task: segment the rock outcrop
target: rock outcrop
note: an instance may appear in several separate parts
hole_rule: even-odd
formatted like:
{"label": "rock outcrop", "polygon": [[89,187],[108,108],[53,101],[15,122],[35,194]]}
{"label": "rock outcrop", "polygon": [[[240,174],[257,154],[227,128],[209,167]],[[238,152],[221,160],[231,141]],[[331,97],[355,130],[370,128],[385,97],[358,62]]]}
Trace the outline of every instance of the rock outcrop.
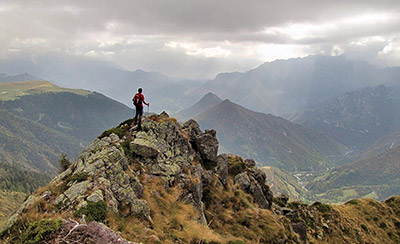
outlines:
{"label": "rock outcrop", "polygon": [[[8,221],[1,231],[0,238],[6,243],[136,243],[272,243],[277,244],[312,243],[332,243],[331,239],[337,241],[341,240],[338,236],[346,236],[346,241],[353,237],[364,241],[373,234],[366,225],[354,231],[348,229],[358,221],[345,215],[343,211],[320,203],[309,206],[299,203],[293,203],[284,195],[274,198],[266,182],[266,175],[255,166],[254,160],[244,160],[238,156],[227,154],[218,155],[218,143],[214,129],[202,132],[195,121],[191,120],[181,125],[164,113],[144,118],[141,131],[136,131],[132,124],[132,120],[125,121],[117,127],[107,131],[97,138],[81,153],[76,161],[65,171],[53,179],[48,185],[34,193]],[[387,205],[376,210],[388,216],[398,209]],[[383,226],[400,226],[397,217],[391,217],[391,222],[384,222]],[[385,239],[386,243],[397,243],[389,240],[398,240],[398,234],[393,232],[391,237]],[[368,202],[363,205],[379,206],[376,202]],[[400,200],[396,199],[390,202],[394,207]]]}
{"label": "rock outcrop", "polygon": [[[61,213],[84,223],[89,222],[87,226],[79,228],[80,236],[93,229],[93,220],[106,222],[105,217],[97,219],[97,215],[91,216],[90,210],[94,205],[96,209],[103,203],[108,215],[121,216],[117,218],[135,218],[147,223],[151,228],[155,223],[151,197],[162,196],[161,190],[146,190],[146,182],[156,182],[162,185],[165,190],[178,192],[175,200],[192,206],[197,213],[193,216],[195,222],[207,228],[208,221],[205,213],[204,190],[217,181],[221,190],[235,184],[254,199],[251,204],[264,209],[270,209],[272,202],[271,193],[265,183],[265,176],[250,163],[250,167],[244,166],[236,177],[229,173],[230,161],[230,154],[218,155],[218,143],[215,130],[201,131],[198,124],[193,120],[188,121],[182,126],[164,112],[158,116],[152,116],[143,120],[142,126],[143,130],[137,132],[131,125],[131,121],[127,121],[118,126],[115,131],[94,140],[79,156],[75,163],[68,169],[53,179],[46,189],[45,197],[34,195],[34,199],[23,206],[5,226],[8,231],[17,230],[22,231],[20,217],[38,203],[53,206],[51,214]],[[246,178],[245,183],[237,179]]]}

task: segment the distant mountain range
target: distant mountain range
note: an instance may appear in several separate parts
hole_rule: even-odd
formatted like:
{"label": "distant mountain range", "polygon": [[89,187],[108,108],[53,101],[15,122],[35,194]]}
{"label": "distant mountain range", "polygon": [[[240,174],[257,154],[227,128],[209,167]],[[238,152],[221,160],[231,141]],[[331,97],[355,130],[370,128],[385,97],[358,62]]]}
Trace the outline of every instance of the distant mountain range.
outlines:
{"label": "distant mountain range", "polygon": [[[297,114],[296,122],[303,117],[306,122],[333,119],[337,122],[325,123],[328,129],[315,132],[319,127],[313,127],[309,129],[276,116],[259,113],[251,111],[228,100],[221,101],[218,96],[210,93],[203,97],[199,102],[178,114],[182,121],[191,118],[195,118],[203,128],[215,128],[221,145],[225,151],[256,159],[259,163],[276,167],[269,167],[265,169],[269,182],[275,193],[283,192],[289,194],[292,198],[301,197],[303,201],[321,200],[329,202],[343,202],[352,198],[365,197],[370,197],[382,200],[394,194],[400,194],[400,153],[400,132],[397,128],[397,121],[399,104],[396,86],[381,85],[373,88],[367,88],[354,92],[350,92],[324,103],[317,105],[315,110],[310,110]],[[353,147],[357,145],[363,145],[362,149],[352,152],[348,148],[324,135],[324,133]],[[351,129],[339,134],[336,130],[344,129],[337,124],[345,124],[349,128],[359,128],[364,129],[364,133]],[[355,140],[359,135],[364,136],[359,140]],[[300,171],[316,171],[306,173]],[[293,172],[289,174],[284,171]]]}
{"label": "distant mountain range", "polygon": [[143,87],[143,92],[150,105],[150,111],[159,112],[165,110],[169,112],[176,112],[186,107],[194,101],[185,95],[204,82],[172,78],[156,72],[147,72],[139,69],[135,71],[128,71],[121,67],[109,62],[86,59],[75,57],[62,57],[40,56],[35,59],[35,61],[23,59],[16,59],[0,60],[0,72],[15,73],[27,72],[58,85],[63,87],[84,89],[101,93],[128,106],[132,107],[132,103],[131,99],[139,87]]}
{"label": "distant mountain range", "polygon": [[228,99],[249,109],[265,113],[270,113],[288,118],[294,113],[308,109],[314,105],[337,96],[369,86],[398,83],[400,79],[400,67],[380,67],[363,62],[349,59],[343,56],[313,56],[284,60],[279,60],[262,64],[254,69],[244,72],[220,73],[211,81],[177,79],[155,72],[147,72],[142,70],[128,71],[112,63],[101,61],[71,57],[59,58],[46,56],[36,57],[34,63],[32,60],[18,59],[0,60],[0,72],[28,73],[54,82],[62,87],[79,88],[100,92],[131,107],[131,99],[138,87],[143,87],[146,98],[151,104],[150,109],[155,112],[165,111],[175,113],[195,103],[210,91],[223,99]]}
{"label": "distant mountain range", "polygon": [[275,61],[263,64],[256,68],[247,72],[221,73],[214,79],[209,81],[191,93],[191,97],[199,99],[207,93],[211,92],[224,99],[229,99],[234,102],[253,110],[266,113],[272,113],[276,115],[284,115],[289,118],[289,114],[307,109],[325,100],[334,98],[348,92],[363,88],[369,86],[373,86],[385,83],[389,84],[400,82],[400,67],[383,68],[366,63],[347,59],[343,56],[332,57],[328,56],[308,56],[310,57]]}
{"label": "distant mountain range", "polygon": [[297,114],[292,119],[293,122],[301,124],[311,129],[321,132],[342,143],[349,147],[359,151],[364,150],[371,146],[378,140],[385,136],[389,135],[396,132],[400,132],[400,86],[395,86],[379,85],[379,86],[366,88],[339,96],[326,102],[316,105],[312,108]]}
{"label": "distant mountain range", "polygon": [[[268,114],[254,112],[238,105],[228,100],[224,100],[211,108],[195,117],[202,128],[212,128],[216,130],[221,146],[230,152],[238,154],[244,157],[256,159],[260,164],[275,166],[290,171],[309,171],[325,169],[330,167],[330,162],[335,157],[342,155],[348,151],[346,147],[323,135],[308,129],[300,125],[296,125],[285,119]],[[191,107],[194,110],[185,110],[185,114],[194,114],[199,108],[208,106],[209,99],[216,96],[209,93],[195,105]]]}

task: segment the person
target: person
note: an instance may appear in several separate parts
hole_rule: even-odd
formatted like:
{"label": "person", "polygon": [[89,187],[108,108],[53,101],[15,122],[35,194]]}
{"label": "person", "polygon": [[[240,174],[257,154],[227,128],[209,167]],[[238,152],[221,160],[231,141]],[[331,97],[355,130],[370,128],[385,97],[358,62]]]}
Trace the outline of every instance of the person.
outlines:
{"label": "person", "polygon": [[148,106],[151,105],[145,101],[145,98],[143,94],[142,93],[142,88],[140,88],[138,89],[138,93],[136,93],[132,99],[133,102],[135,106],[136,111],[135,118],[134,123],[135,121],[135,125],[138,125],[137,129],[140,130],[141,130],[141,121],[143,113],[143,104],[144,104]]}

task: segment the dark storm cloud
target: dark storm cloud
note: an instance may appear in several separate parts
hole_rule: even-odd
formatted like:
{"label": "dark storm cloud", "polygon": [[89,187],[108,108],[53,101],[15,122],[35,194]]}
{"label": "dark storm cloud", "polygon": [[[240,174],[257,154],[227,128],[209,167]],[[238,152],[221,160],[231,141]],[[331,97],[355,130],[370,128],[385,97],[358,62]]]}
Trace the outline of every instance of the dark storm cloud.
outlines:
{"label": "dark storm cloud", "polygon": [[[250,65],[254,65],[254,60],[264,61],[274,59],[259,51],[271,45],[298,45],[296,48],[289,49],[283,57],[311,54],[340,45],[342,49],[351,48],[351,43],[364,39],[363,45],[368,46],[368,38],[379,36],[384,39],[379,46],[387,47],[386,52],[396,50],[400,28],[400,1],[326,1],[314,0],[304,1],[224,0],[217,1],[165,0],[122,1],[96,0],[38,0],[34,1],[10,0],[1,0],[0,8],[0,59],[19,52],[39,54],[48,52],[72,55],[85,55],[114,61],[128,68],[149,68],[156,67],[160,70],[168,70],[172,64],[167,61],[169,56],[177,61],[182,60],[187,64],[194,64],[188,69],[194,69],[195,65],[207,63],[221,69],[228,67],[232,70],[239,66],[246,68]],[[240,58],[246,63],[237,66]],[[174,66],[175,73],[179,73],[179,68]],[[370,48],[376,52],[376,44]],[[397,56],[396,52],[391,58],[395,60]],[[302,48],[304,52],[297,52]]]}

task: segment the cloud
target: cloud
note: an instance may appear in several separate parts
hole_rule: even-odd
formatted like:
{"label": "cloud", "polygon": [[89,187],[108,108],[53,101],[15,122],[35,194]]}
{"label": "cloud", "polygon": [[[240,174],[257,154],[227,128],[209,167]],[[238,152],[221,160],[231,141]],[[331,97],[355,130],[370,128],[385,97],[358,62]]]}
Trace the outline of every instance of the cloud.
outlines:
{"label": "cloud", "polygon": [[[23,0],[1,0],[0,8],[0,58],[6,58],[19,53],[89,56],[114,62],[127,68],[158,69],[172,75],[197,77],[212,78],[212,72],[231,71],[237,68],[248,69],[257,64],[279,58],[301,57],[306,55],[323,53],[336,55],[344,52],[369,61],[391,64],[399,63],[398,49],[400,32],[400,1],[346,0],[327,1],[311,0],[254,1],[238,0],[201,1],[165,0],[146,1],[140,0],[121,0],[117,1],[99,0],[82,1],[78,0],[39,0],[35,1]],[[379,37],[380,41],[366,41]]]}

